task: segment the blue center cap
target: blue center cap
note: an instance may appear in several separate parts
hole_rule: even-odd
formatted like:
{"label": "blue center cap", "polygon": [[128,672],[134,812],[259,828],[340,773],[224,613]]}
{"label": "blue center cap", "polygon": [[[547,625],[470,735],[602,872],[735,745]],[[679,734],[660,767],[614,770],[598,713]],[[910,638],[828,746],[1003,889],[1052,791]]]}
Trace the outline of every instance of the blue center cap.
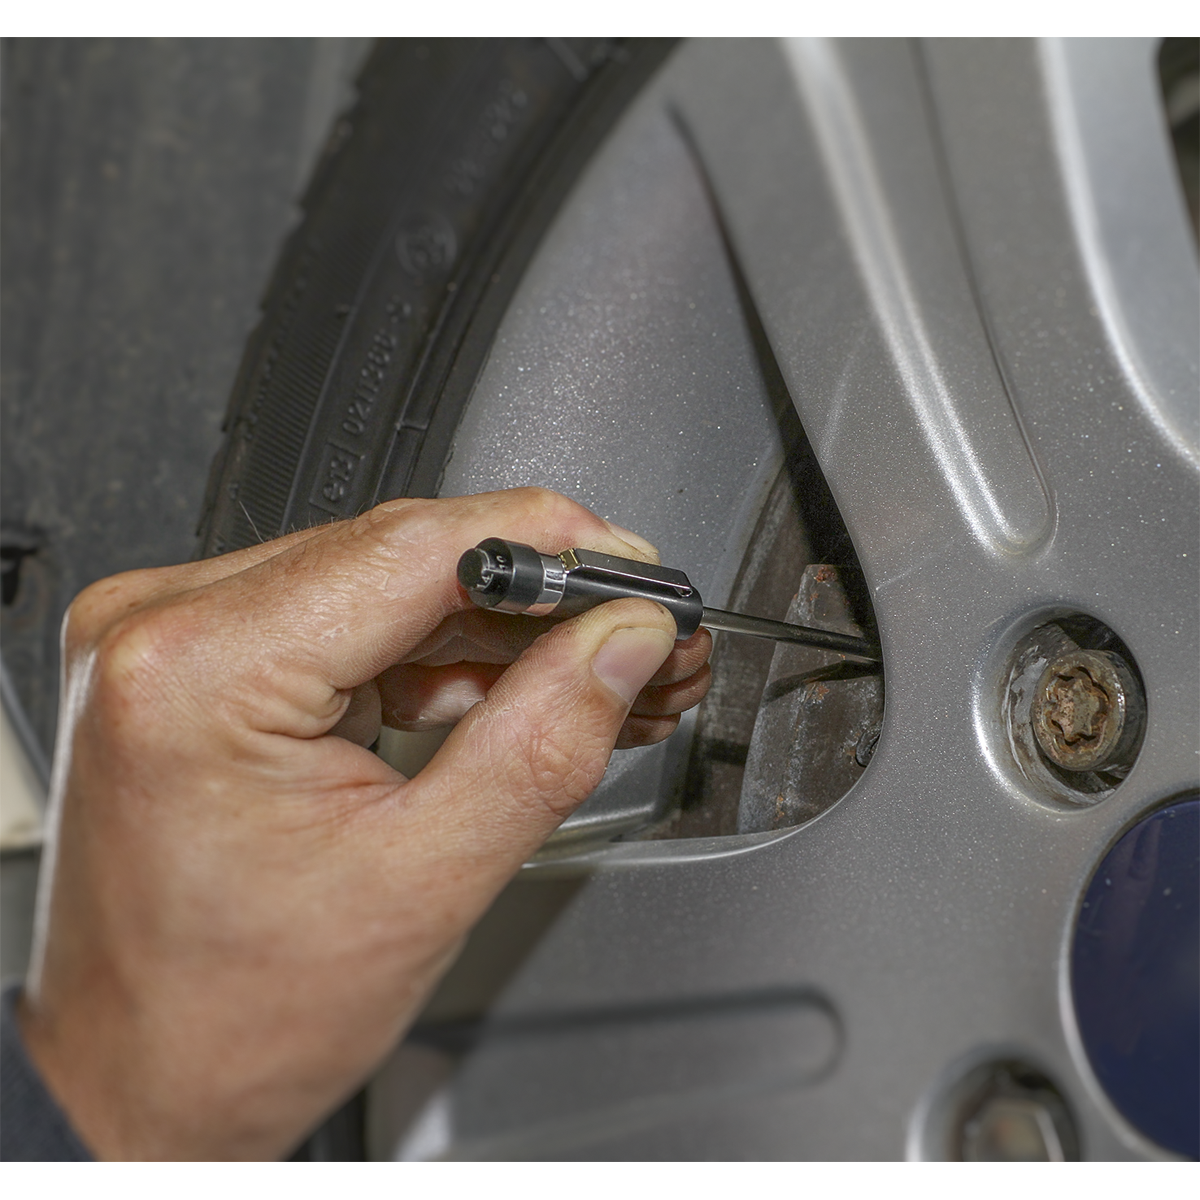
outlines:
{"label": "blue center cap", "polygon": [[1075,931],[1072,954],[1072,989],[1079,1030],[1094,1072],[1117,1109],[1146,1136],[1176,1154],[1200,1159],[1200,799],[1188,798],[1157,811],[1125,833],[1101,862],[1086,891]]}

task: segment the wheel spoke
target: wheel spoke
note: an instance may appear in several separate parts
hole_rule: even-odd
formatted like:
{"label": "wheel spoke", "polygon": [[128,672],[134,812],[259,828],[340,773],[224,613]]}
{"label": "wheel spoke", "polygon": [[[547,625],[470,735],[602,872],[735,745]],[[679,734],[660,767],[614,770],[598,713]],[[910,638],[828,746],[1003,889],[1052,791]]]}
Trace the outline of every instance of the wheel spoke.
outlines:
{"label": "wheel spoke", "polygon": [[970,539],[995,554],[1033,551],[1050,532],[1049,506],[992,353],[960,254],[929,131],[916,62],[905,44],[861,49],[804,41],[782,47],[772,44],[698,48],[692,73],[681,72],[676,92],[794,399],[861,552],[887,573],[900,547],[906,558]]}

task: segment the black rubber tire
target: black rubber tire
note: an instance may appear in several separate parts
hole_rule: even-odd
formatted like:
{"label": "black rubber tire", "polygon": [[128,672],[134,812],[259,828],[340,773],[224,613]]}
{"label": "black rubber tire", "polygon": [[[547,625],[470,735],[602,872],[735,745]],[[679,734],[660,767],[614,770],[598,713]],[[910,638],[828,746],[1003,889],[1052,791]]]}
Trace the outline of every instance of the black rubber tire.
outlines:
{"label": "black rubber tire", "polygon": [[669,53],[672,41],[451,40],[381,42],[362,69],[357,106],[338,122],[304,199],[304,219],[287,243],[263,302],[263,318],[249,339],[226,416],[224,444],[214,462],[199,531],[201,556],[217,554],[322,522],[352,517],[386,498],[435,495],[461,414],[522,271],[565,194],[623,108]]}

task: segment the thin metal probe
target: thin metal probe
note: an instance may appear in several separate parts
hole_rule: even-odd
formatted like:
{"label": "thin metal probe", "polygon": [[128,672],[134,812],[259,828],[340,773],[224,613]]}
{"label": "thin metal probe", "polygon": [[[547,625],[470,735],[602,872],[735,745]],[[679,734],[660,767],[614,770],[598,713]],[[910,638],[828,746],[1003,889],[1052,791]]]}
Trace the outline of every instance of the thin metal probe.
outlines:
{"label": "thin metal probe", "polygon": [[873,661],[883,661],[880,649],[865,639],[849,635],[704,607],[700,624],[707,628],[831,650]]}
{"label": "thin metal probe", "polygon": [[685,640],[702,625],[717,630],[821,648],[871,661],[882,661],[880,649],[865,638],[705,607],[701,595],[683,571],[576,547],[554,555],[545,554],[528,545],[490,537],[462,554],[457,565],[457,580],[475,604],[491,610],[542,617],[555,613],[573,615],[610,600],[638,597],[652,599],[665,607],[676,620],[676,640]]}

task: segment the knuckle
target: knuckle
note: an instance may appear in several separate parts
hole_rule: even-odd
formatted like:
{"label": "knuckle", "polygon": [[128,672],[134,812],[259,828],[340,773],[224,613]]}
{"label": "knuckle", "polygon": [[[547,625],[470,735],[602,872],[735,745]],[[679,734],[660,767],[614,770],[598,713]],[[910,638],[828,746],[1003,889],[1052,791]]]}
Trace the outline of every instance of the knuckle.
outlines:
{"label": "knuckle", "polygon": [[76,595],[64,615],[62,629],[64,651],[68,658],[91,650],[112,625],[127,615],[143,601],[145,589],[142,585],[145,572],[128,572],[123,574],[102,579],[88,586]]}
{"label": "knuckle", "polygon": [[374,508],[346,525],[346,540],[354,555],[354,571],[357,576],[371,564],[384,571],[393,571],[398,567],[410,569],[415,562],[430,562],[449,552],[446,545],[451,542],[456,553],[462,549],[457,544],[452,506],[458,504],[457,500],[405,498]]}
{"label": "knuckle", "polygon": [[521,506],[546,515],[554,515],[568,507],[573,510],[578,507],[575,503],[559,493],[543,486],[528,486],[514,490],[513,496]]}
{"label": "knuckle", "polygon": [[581,536],[581,530],[593,531],[603,538],[607,533],[607,527],[601,519],[578,502],[554,490],[539,486],[531,486],[514,490],[512,494],[519,508],[549,533],[568,531],[570,537]]}
{"label": "knuckle", "polygon": [[400,497],[380,503],[363,515],[381,520],[394,520],[397,515],[405,513],[428,502],[418,498]]}
{"label": "knuckle", "polygon": [[346,530],[352,537],[385,535],[395,529],[398,523],[420,517],[423,511],[430,507],[431,501],[411,498],[402,498],[379,505],[354,519],[345,523]]}
{"label": "knuckle", "polygon": [[[359,551],[363,548],[389,555],[393,551],[396,529],[413,516],[412,506],[401,508],[379,506],[335,528],[338,541]],[[324,546],[311,548],[317,552],[324,550]]]}
{"label": "knuckle", "polygon": [[159,694],[168,678],[177,674],[181,649],[186,643],[171,610],[156,609],[139,611],[111,622],[95,641],[94,679],[98,700],[126,708]]}

